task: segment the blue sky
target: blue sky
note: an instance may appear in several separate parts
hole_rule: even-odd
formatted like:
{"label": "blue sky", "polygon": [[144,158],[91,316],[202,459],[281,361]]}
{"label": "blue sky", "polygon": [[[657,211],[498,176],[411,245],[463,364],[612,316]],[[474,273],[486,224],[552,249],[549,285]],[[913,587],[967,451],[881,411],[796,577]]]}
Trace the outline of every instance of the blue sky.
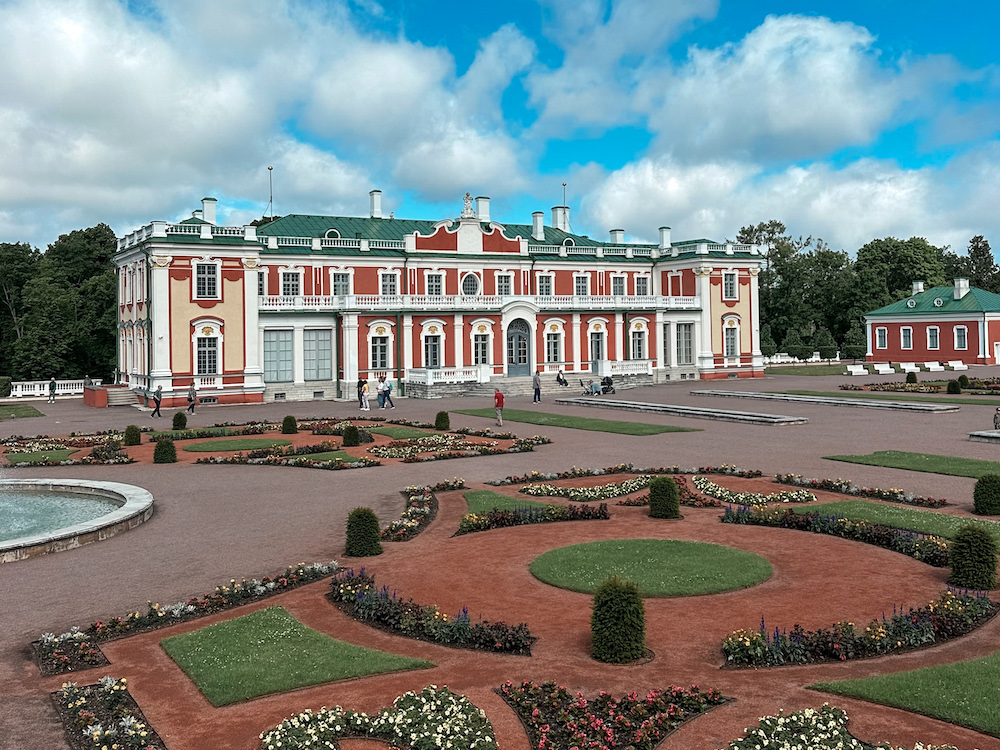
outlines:
{"label": "blue sky", "polygon": [[273,166],[275,212],[365,214],[370,188],[382,189],[385,210],[410,219],[457,216],[465,192],[492,197],[495,221],[530,224],[530,212],[560,204],[565,181],[573,229],[601,239],[620,226],[631,240],[655,240],[657,226],[672,225],[674,237],[733,238],[741,226],[776,218],[794,234],[822,236],[832,247],[852,252],[875,236],[919,236],[962,251],[975,233],[1000,243],[997,185],[1000,180],[1000,69],[991,36],[1000,18],[997,4],[891,0],[751,3],[722,0],[550,0],[476,4],[425,0],[0,0],[0,162],[0,241],[28,241],[42,248],[65,231],[105,221],[121,234],[155,219],[176,220],[190,214],[204,194],[218,197],[221,221],[238,225],[264,213],[268,196],[267,165]]}

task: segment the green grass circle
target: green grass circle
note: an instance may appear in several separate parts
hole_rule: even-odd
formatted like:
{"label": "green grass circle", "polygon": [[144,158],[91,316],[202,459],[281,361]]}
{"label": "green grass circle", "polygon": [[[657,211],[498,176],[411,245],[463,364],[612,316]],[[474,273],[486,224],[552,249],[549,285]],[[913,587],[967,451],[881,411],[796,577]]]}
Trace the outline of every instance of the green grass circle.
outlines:
{"label": "green grass circle", "polygon": [[199,442],[183,446],[183,450],[194,452],[214,452],[255,450],[275,446],[291,445],[291,441],[286,439],[270,438],[240,438],[238,439],[221,439]]}
{"label": "green grass circle", "polygon": [[767,560],[751,552],[709,543],[651,539],[618,539],[578,544],[552,550],[537,557],[529,566],[530,572],[541,581],[562,588],[584,593],[593,593],[601,582],[609,576],[616,575],[636,583],[643,597],[665,597],[709,594],[746,588],[768,579],[773,571]]}

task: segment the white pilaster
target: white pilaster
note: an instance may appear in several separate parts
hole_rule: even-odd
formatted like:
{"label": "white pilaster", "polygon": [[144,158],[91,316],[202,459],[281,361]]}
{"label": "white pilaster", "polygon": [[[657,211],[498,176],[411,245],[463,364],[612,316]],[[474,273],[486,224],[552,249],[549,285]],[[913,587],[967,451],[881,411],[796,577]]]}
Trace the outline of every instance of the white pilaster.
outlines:
{"label": "white pilaster", "polygon": [[873,351],[874,343],[873,345],[872,323],[868,321],[865,322],[866,332],[866,357],[873,357]]}
{"label": "white pilaster", "polygon": [[412,335],[413,323],[411,314],[404,314],[403,319],[403,355],[404,377],[413,367],[413,356]]}
{"label": "white pilaster", "polygon": [[261,272],[257,258],[243,258],[244,274],[243,282],[244,288],[244,386],[263,387],[262,372],[262,364],[260,354],[258,328],[259,330],[258,283],[258,277]]}
{"label": "white pilaster", "polygon": [[454,315],[453,335],[454,337],[454,345],[455,367],[461,367],[465,366],[464,353],[464,341],[466,333],[463,326],[464,317],[461,313]]}
{"label": "white pilaster", "polygon": [[359,349],[361,345],[358,334],[358,318],[357,313],[344,313],[343,318],[343,348],[344,380],[349,386],[358,380],[359,366]]}
{"label": "white pilaster", "polygon": [[581,370],[582,362],[581,355],[582,347],[580,335],[581,327],[580,313],[573,313],[572,318],[573,353],[574,359],[574,369],[578,374]]}
{"label": "white pilaster", "polygon": [[700,370],[704,372],[714,370],[714,355],[712,349],[712,332],[716,317],[712,308],[710,276],[712,271],[711,266],[702,266],[695,269],[697,290],[701,305],[700,326],[700,334],[697,339],[699,343],[698,361]]}
{"label": "white pilaster", "polygon": [[170,301],[169,274],[170,256],[153,256],[150,263],[151,313],[151,339],[152,357],[150,375],[152,379],[165,378],[164,384],[151,382],[153,389],[158,384],[163,385],[166,392],[172,391],[170,359],[171,341],[169,306]]}
{"label": "white pilaster", "polygon": [[649,359],[655,359],[661,369],[667,367],[668,363],[664,361],[663,353],[664,351],[664,341],[663,330],[664,316],[662,311],[657,310],[655,314],[654,330],[654,340],[652,345],[655,346],[654,351],[648,353]]}
{"label": "white pilaster", "polygon": [[750,284],[751,324],[752,347],[751,351],[752,361],[752,367],[755,369],[762,369],[764,365],[763,362],[763,356],[760,347],[760,322],[759,299],[759,267],[751,267],[749,270],[751,283]]}
{"label": "white pilaster", "polygon": [[624,327],[624,317],[622,313],[616,313],[614,322],[615,328],[615,352],[614,360],[620,362],[624,360],[624,338],[625,334]]}
{"label": "white pilaster", "polygon": [[304,328],[302,324],[296,324],[293,329],[293,380],[296,385],[304,385]]}

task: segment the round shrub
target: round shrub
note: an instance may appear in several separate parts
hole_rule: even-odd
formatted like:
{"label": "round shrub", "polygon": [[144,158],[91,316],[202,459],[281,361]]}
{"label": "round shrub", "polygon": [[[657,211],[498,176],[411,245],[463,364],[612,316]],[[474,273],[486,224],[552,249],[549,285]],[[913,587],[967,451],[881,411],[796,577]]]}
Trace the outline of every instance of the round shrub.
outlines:
{"label": "round shrub", "polygon": [[970,384],[968,376],[963,373],[958,376],[958,382],[961,388],[968,388]]}
{"label": "round shrub", "polygon": [[947,385],[947,394],[961,394],[961,387],[959,381],[955,380],[950,380]]}
{"label": "round shrub", "polygon": [[343,447],[355,447],[360,445],[360,435],[357,425],[350,424],[343,427]]}
{"label": "round shrub", "polygon": [[130,446],[139,445],[141,442],[141,432],[137,425],[128,425],[124,431],[123,440],[123,444],[126,446]]}
{"label": "round shrub", "polygon": [[594,594],[591,627],[592,637],[591,654],[595,659],[606,663],[621,664],[635,661],[645,656],[645,618],[644,605],[637,586],[630,581],[613,576],[603,581]]}
{"label": "round shrub", "polygon": [[296,418],[292,415],[286,415],[283,420],[281,430],[281,434],[297,434],[298,430]]}
{"label": "round shrub", "polygon": [[444,431],[450,430],[450,417],[448,411],[440,411],[436,414],[435,421],[435,430]]}
{"label": "round shrub", "polygon": [[905,382],[909,384],[916,384],[918,381],[916,372],[909,371],[911,372],[907,372]]}
{"label": "round shrub", "polygon": [[997,546],[990,532],[975,525],[970,524],[961,527],[952,540],[949,551],[952,572],[948,582],[952,585],[979,590],[990,590],[996,587]]}
{"label": "round shrub", "polygon": [[649,489],[649,516],[653,518],[669,518],[673,519],[680,518],[680,494],[676,483],[671,477],[657,477],[650,482]]}
{"label": "round shrub", "polygon": [[364,507],[360,507],[353,510],[348,517],[346,538],[345,555],[352,557],[359,557],[379,555],[383,552],[380,542],[380,529],[378,520],[373,510]]}
{"label": "round shrub", "polygon": [[154,454],[154,463],[173,463],[177,462],[177,455],[175,443],[172,438],[166,437],[161,437],[156,443]]}
{"label": "round shrub", "polygon": [[185,413],[181,411],[174,413],[172,424],[173,430],[184,430],[187,426],[187,418]]}
{"label": "round shrub", "polygon": [[985,474],[977,480],[974,490],[974,512],[983,515],[995,515],[1000,514],[1000,475],[992,474]]}

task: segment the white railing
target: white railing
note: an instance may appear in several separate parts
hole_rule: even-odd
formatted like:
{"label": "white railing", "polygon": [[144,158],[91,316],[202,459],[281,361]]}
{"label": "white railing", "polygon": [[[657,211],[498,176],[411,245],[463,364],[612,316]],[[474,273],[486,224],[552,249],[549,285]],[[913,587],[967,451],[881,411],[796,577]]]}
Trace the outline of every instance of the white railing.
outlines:
{"label": "white railing", "polygon": [[477,366],[442,368],[412,368],[406,372],[406,381],[410,383],[422,384],[430,386],[435,384],[468,382],[485,383],[490,382],[490,373],[493,368],[489,365],[479,365]]}
{"label": "white railing", "polygon": [[[17,381],[11,383],[11,397],[47,397],[49,393],[49,380],[39,380],[37,381]],[[67,395],[82,394],[84,390],[84,379],[74,379],[70,380],[56,380],[56,395]],[[93,379],[92,385],[98,386],[102,384],[101,379]]]}
{"label": "white railing", "polygon": [[201,225],[193,224],[168,224],[166,230],[168,234],[193,234],[197,235],[201,233]]}
{"label": "white railing", "polygon": [[696,309],[700,307],[698,297],[657,296],[565,295],[508,295],[445,296],[423,295],[299,295],[295,296],[265,295],[259,297],[258,308],[263,311],[287,311],[308,310],[327,311],[350,310],[373,310],[388,311],[402,309],[445,311],[452,310],[496,310],[515,302],[526,302],[544,310],[617,310]]}
{"label": "white railing", "polygon": [[616,376],[635,375],[651,375],[653,370],[653,360],[630,360],[616,361],[604,360],[599,363],[598,372],[602,377],[606,375]]}
{"label": "white railing", "polygon": [[320,243],[321,247],[357,248],[359,248],[361,244],[361,239],[341,238],[321,238]]}
{"label": "white railing", "polygon": [[369,243],[369,247],[373,249],[405,249],[406,241],[382,240],[371,240]]}

